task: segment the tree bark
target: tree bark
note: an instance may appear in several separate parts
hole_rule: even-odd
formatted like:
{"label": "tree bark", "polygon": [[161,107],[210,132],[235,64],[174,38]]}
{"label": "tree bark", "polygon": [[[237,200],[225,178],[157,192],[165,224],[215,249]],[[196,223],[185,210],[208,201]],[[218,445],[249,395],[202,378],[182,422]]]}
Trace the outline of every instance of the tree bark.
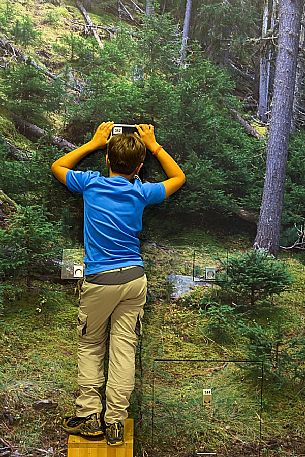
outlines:
{"label": "tree bark", "polygon": [[305,33],[304,24],[305,16],[303,8],[299,45],[299,56],[297,64],[296,77],[294,96],[293,109],[293,113],[291,127],[291,133],[295,132],[298,126],[299,120],[299,114],[302,103],[302,95],[304,87],[305,71],[305,60],[304,51]]}
{"label": "tree bark", "polygon": [[292,111],[296,72],[300,30],[301,16],[304,0],[280,0],[279,31],[278,54],[276,64],[274,87],[273,104],[270,125],[270,131],[267,149],[266,173],[257,235],[253,247],[264,249],[273,254],[277,254],[279,247],[280,232],[283,203],[288,146],[292,115]]}
{"label": "tree bark", "polygon": [[[270,77],[272,54],[272,42],[267,40],[262,48],[262,53],[260,61],[260,73],[259,94],[258,113],[258,117],[262,122],[267,123],[268,121],[269,103],[270,81],[271,77]],[[263,16],[262,35],[262,41],[265,40],[268,34],[268,29],[272,30],[274,29],[277,15],[277,6],[278,0],[272,0],[272,5],[270,5],[270,0],[265,0],[265,4]]]}
{"label": "tree bark", "polygon": [[26,152],[19,149],[7,140],[5,139],[3,139],[5,145],[7,149],[10,156],[14,159],[20,161],[26,161],[31,160],[31,155],[26,153]]}
{"label": "tree bark", "polygon": [[187,0],[185,12],[184,22],[183,29],[182,40],[180,54],[180,58],[179,63],[182,67],[185,63],[186,58],[187,54],[187,45],[189,37],[190,23],[191,18],[192,0]]}

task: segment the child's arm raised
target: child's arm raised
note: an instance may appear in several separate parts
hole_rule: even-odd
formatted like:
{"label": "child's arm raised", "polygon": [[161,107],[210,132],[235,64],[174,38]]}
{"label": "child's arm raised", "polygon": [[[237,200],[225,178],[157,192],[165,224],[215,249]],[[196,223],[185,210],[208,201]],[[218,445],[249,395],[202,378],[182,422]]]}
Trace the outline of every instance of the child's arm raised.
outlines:
{"label": "child's arm raised", "polygon": [[154,126],[145,124],[136,125],[141,138],[144,142],[147,148],[156,156],[160,163],[164,171],[169,179],[163,182],[166,192],[166,197],[168,197],[175,192],[184,184],[186,180],[186,176],[182,170],[172,157],[157,143],[154,132]]}
{"label": "child's arm raised", "polygon": [[54,162],[51,167],[53,173],[58,180],[64,184],[66,184],[66,178],[67,172],[71,169],[82,159],[90,153],[98,149],[106,147],[108,137],[114,124],[113,122],[102,122],[97,129],[95,134],[92,139],[87,143],[63,156]]}

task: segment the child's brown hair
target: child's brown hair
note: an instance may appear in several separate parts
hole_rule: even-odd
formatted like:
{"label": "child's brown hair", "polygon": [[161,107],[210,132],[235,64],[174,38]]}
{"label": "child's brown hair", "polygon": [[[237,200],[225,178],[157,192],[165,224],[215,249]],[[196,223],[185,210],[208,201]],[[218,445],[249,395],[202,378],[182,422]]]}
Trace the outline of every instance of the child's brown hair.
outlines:
{"label": "child's brown hair", "polygon": [[108,157],[110,164],[111,169],[113,172],[128,175],[132,174],[139,165],[144,161],[146,154],[146,147],[143,141],[139,138],[133,134],[117,134],[112,137],[108,145]]}

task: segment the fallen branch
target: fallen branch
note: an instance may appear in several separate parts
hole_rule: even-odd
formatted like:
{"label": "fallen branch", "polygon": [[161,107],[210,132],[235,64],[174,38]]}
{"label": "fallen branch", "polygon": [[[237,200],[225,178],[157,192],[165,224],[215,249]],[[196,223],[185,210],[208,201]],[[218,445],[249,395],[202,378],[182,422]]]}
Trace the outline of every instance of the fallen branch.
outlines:
{"label": "fallen branch", "polygon": [[[23,53],[10,42],[10,41],[3,37],[0,37],[0,48],[4,49],[7,52],[12,56],[18,60],[27,64],[33,67],[39,71],[43,73],[50,78],[54,80],[61,79],[61,77],[51,72],[47,69],[41,66],[31,58]],[[83,84],[75,79],[75,84],[66,83],[67,86],[76,91],[80,93],[83,89]]]}
{"label": "fallen branch", "polygon": [[131,2],[140,13],[145,14],[145,11],[141,8],[132,0],[130,0]]}
{"label": "fallen branch", "polygon": [[37,126],[26,121],[15,114],[11,114],[11,117],[15,124],[17,128],[22,134],[31,139],[35,139],[48,138],[49,142],[54,145],[62,149],[69,151],[73,150],[77,148],[77,146],[61,137],[55,136],[51,136],[44,130]]}
{"label": "fallen branch", "polygon": [[127,8],[122,2],[122,1],[119,0],[119,7],[121,7],[125,12],[129,18],[133,21],[135,21],[134,17],[131,14]]}
{"label": "fallen branch", "polygon": [[76,0],[76,4],[78,8],[81,12],[88,26],[92,32],[100,48],[103,49],[104,46],[96,29],[88,13],[80,0]]}
{"label": "fallen branch", "polygon": [[[110,39],[114,37],[115,34],[120,32],[120,28],[108,26],[98,25],[93,24],[95,25],[90,26],[80,21],[74,19],[70,20],[65,19],[65,23],[71,27],[72,25],[73,30],[82,30],[85,34],[87,30],[91,31],[94,29],[108,32]],[[131,36],[134,33],[130,32]]]}
{"label": "fallen branch", "polygon": [[31,156],[26,153],[26,152],[19,149],[8,141],[9,140],[3,139],[5,145],[7,149],[9,154],[12,158],[17,160],[20,161],[26,161],[31,159]]}
{"label": "fallen branch", "polygon": [[253,75],[251,75],[245,72],[236,66],[233,61],[229,60],[229,64],[234,71],[240,76],[244,79],[252,83],[255,81],[255,76]]}
{"label": "fallen branch", "polygon": [[295,249],[305,250],[305,242],[303,243],[299,243],[297,242],[295,243],[291,246],[287,247],[283,246],[280,246],[280,249],[286,250],[290,250]]}
{"label": "fallen branch", "polygon": [[244,119],[242,117],[235,109],[230,109],[230,111],[233,115],[236,120],[244,127],[247,132],[247,133],[261,141],[265,139],[262,135],[261,135]]}

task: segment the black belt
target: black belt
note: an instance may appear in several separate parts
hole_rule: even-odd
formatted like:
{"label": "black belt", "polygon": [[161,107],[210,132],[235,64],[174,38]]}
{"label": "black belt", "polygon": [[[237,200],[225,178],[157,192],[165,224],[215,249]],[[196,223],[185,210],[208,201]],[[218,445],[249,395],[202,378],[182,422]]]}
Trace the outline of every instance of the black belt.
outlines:
{"label": "black belt", "polygon": [[112,271],[108,271],[89,275],[85,276],[85,281],[91,283],[101,285],[115,285],[124,284],[144,276],[144,267],[140,266],[132,266],[134,267],[124,268],[125,267]]}

